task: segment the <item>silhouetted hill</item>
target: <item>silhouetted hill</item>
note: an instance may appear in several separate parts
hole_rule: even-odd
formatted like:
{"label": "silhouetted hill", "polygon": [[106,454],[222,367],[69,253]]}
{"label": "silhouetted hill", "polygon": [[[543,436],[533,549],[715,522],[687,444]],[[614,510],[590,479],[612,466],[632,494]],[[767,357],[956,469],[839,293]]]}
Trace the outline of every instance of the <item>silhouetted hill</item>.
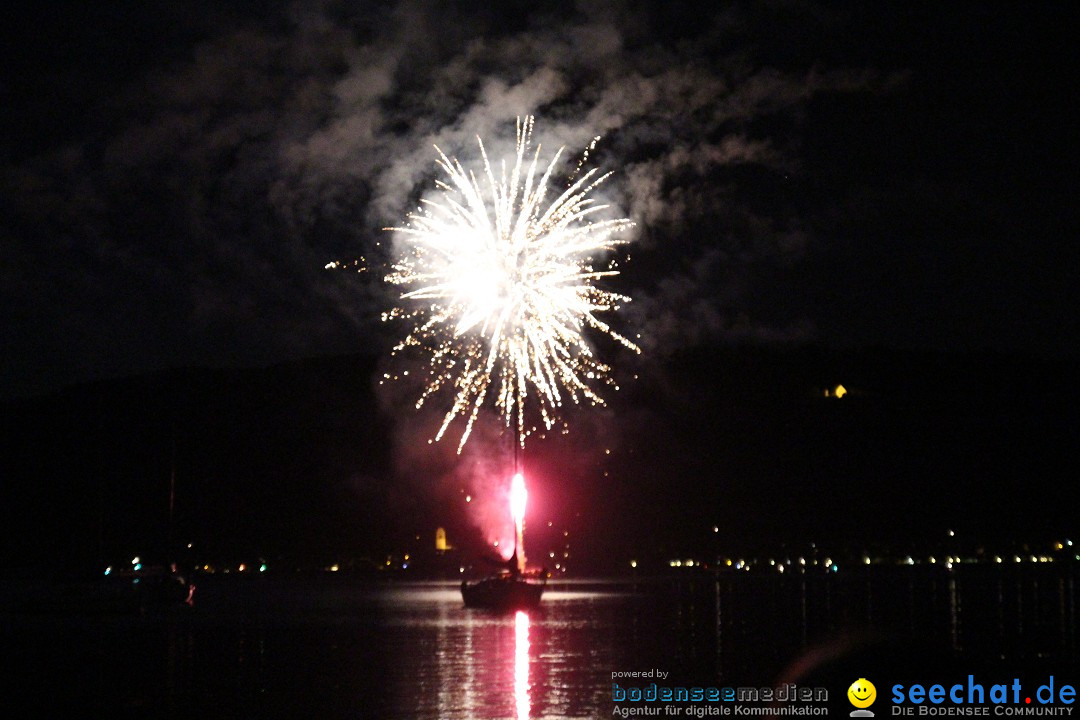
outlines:
{"label": "silhouetted hill", "polygon": [[[341,503],[341,495],[354,500],[355,477],[385,475],[387,441],[372,392],[373,359],[341,356],[249,370],[193,369],[73,387],[54,395],[7,404],[3,415],[4,535],[8,559],[71,560],[81,562],[138,547],[161,553],[169,534],[169,487],[175,471],[174,539],[198,538],[206,552],[318,552],[325,538],[331,545],[365,542],[379,509],[353,501]],[[353,517],[338,516],[348,507]]]}
{"label": "silhouetted hill", "polygon": [[[677,358],[652,390],[638,389],[663,422],[651,422],[636,465],[663,469],[646,488],[627,482],[627,505],[652,508],[641,521],[657,536],[677,535],[677,528],[719,526],[718,541],[739,546],[817,541],[901,544],[944,535],[948,527],[962,528],[968,536],[1003,542],[1075,530],[1075,486],[1080,468],[1078,389],[1073,362],[1036,360],[993,354],[958,356],[874,349],[839,352],[807,347],[786,350],[736,349],[702,351]],[[835,386],[843,384],[847,393],[837,399]]]}
{"label": "silhouetted hill", "polygon": [[[1079,469],[1077,384],[1071,362],[1037,361],[991,354],[969,357],[876,350],[838,352],[815,347],[773,348],[711,348],[679,354],[660,366],[646,359],[605,411],[590,410],[615,449],[607,455],[590,429],[551,439],[530,443],[529,456],[549,513],[573,531],[577,555],[594,559],[683,552],[711,543],[746,548],[784,542],[909,542],[958,526],[969,535],[1001,542],[1075,529],[1074,488]],[[426,478],[401,479],[394,455],[392,419],[380,412],[374,393],[376,359],[349,355],[243,370],[194,369],[73,387],[52,395],[6,403],[2,408],[2,561],[8,564],[86,564],[140,547],[163,553],[169,534],[169,482],[175,471],[174,542],[193,541],[203,554],[235,557],[250,554],[302,558],[377,555],[447,523],[461,539],[469,519],[437,492],[424,493]],[[400,486],[414,494],[405,505],[391,496]],[[533,536],[539,544],[557,542],[537,526]]]}

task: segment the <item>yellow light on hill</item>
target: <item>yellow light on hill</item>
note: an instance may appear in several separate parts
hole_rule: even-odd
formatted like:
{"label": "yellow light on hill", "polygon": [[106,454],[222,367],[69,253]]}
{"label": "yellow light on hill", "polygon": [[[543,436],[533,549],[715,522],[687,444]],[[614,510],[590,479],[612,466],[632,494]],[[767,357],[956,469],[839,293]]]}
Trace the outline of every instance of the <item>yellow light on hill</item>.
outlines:
{"label": "yellow light on hill", "polygon": [[435,548],[437,552],[445,552],[453,547],[448,544],[445,528],[441,527],[437,527],[435,535]]}

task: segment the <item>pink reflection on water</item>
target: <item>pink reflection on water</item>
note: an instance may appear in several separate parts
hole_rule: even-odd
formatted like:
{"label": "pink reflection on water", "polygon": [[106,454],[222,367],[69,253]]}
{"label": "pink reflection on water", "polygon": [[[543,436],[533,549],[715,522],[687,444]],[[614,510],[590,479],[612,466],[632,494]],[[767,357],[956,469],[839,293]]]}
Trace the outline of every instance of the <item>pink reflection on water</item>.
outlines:
{"label": "pink reflection on water", "polygon": [[530,711],[529,678],[529,627],[530,621],[526,612],[518,610],[515,616],[515,656],[514,679],[514,694],[518,720],[528,720]]}

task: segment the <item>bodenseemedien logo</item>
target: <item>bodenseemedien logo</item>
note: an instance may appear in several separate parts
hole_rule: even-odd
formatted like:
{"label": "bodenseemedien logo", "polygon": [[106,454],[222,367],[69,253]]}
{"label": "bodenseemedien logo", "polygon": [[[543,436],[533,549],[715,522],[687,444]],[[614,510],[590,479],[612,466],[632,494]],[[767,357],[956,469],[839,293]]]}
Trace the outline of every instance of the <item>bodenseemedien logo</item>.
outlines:
{"label": "bodenseemedien logo", "polygon": [[874,717],[874,713],[868,709],[874,702],[876,698],[876,688],[871,682],[864,678],[860,678],[850,685],[847,692],[847,697],[851,703],[856,709],[850,713],[850,717]]}

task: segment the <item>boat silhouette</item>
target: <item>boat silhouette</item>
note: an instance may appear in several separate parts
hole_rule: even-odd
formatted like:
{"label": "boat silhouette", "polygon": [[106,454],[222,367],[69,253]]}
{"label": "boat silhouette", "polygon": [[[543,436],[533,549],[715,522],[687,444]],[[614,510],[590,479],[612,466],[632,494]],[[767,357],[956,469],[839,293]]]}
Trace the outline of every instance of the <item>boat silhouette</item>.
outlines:
{"label": "boat silhouette", "polygon": [[546,569],[520,572],[516,550],[514,554],[506,564],[506,568],[496,573],[472,582],[464,579],[461,584],[461,591],[465,606],[469,608],[480,608],[494,610],[515,610],[532,608],[538,606],[541,600],[549,574]]}

